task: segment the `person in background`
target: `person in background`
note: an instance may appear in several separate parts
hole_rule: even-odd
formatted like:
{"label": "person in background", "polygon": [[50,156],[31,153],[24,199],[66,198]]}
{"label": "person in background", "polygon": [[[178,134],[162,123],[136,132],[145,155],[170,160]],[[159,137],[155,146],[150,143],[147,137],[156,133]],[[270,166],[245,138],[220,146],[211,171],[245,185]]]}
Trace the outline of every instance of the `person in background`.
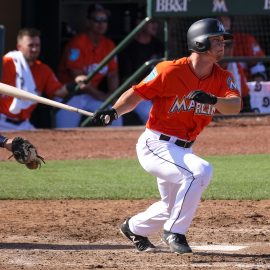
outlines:
{"label": "person in background", "polygon": [[[237,87],[237,89],[239,89],[241,97],[242,97],[242,107],[241,112],[251,112],[253,111],[251,107],[250,102],[249,88],[247,84],[247,79],[244,71],[242,66],[239,63],[235,62],[221,62],[220,64],[222,68],[223,68],[231,72],[234,77],[235,82]],[[224,55],[226,57],[231,57],[233,56],[234,44],[233,46],[234,41],[233,40],[229,40],[225,42]]]}
{"label": "person in background", "polygon": [[[120,53],[119,57],[119,61],[120,73],[121,81],[123,82],[135,72],[139,68],[146,62],[155,59],[159,59],[164,57],[164,46],[162,42],[157,37],[157,33],[159,28],[158,21],[152,20],[147,23],[135,37],[133,41]],[[152,104],[151,100],[142,102],[135,108],[134,113],[139,117],[140,123],[144,125],[146,123]],[[137,80],[133,82],[135,84],[142,80],[149,72],[152,67],[148,67],[150,68],[144,72]],[[137,18],[136,24],[138,25],[143,18],[142,15]],[[144,14],[143,12],[138,14]]]}
{"label": "person in background", "polygon": [[[265,56],[265,52],[255,37],[251,34],[238,31],[235,31],[232,27],[232,21],[231,17],[227,16],[221,16],[217,18],[224,24],[225,30],[233,32],[234,44],[234,51],[233,49],[234,56],[244,56],[257,57],[261,57]],[[241,64],[244,69],[246,76],[248,81],[253,81],[256,79],[267,80],[266,67],[262,62],[248,62],[246,63],[242,62]]]}
{"label": "person in background", "polygon": [[[40,31],[33,28],[23,28],[18,32],[17,39],[17,50],[8,52],[3,58],[3,67],[2,82],[9,85],[22,89],[36,95],[45,95],[49,98],[53,99],[55,96],[64,97],[70,92],[74,90],[74,81],[66,85],[61,84],[50,67],[39,60],[41,46]],[[35,129],[34,125],[30,122],[31,115],[38,104],[34,102],[4,95],[0,95],[0,130],[30,130]]]}
{"label": "person in background", "polygon": [[[76,35],[66,44],[59,66],[59,79],[64,83],[68,83],[74,80],[75,77],[79,75],[87,75],[93,72],[99,64],[115,47],[115,45],[113,41],[105,36],[108,26],[110,11],[106,9],[100,4],[92,4],[88,7],[87,14],[87,31]],[[86,83],[83,88],[84,93],[71,97],[66,103],[71,106],[93,112],[97,110],[106,99],[116,90],[119,85],[118,66],[117,59],[113,57],[92,79],[92,80]],[[56,127],[65,128],[78,127],[82,119],[79,114],[63,110],[59,110],[55,116]],[[121,118],[113,124],[116,126],[122,126],[122,120]],[[107,82],[106,90],[100,89],[104,81]]]}

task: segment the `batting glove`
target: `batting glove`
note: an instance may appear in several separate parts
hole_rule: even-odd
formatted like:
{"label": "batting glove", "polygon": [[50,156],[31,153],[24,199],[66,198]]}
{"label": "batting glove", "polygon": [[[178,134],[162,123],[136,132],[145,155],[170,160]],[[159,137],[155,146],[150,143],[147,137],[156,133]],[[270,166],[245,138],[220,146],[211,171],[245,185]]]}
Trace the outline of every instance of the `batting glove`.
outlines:
{"label": "batting glove", "polygon": [[211,104],[213,105],[217,103],[217,97],[209,93],[207,93],[201,90],[197,90],[190,92],[187,97],[188,99],[193,100],[199,103],[206,104]]}
{"label": "batting glove", "polygon": [[111,124],[114,120],[118,119],[118,115],[115,109],[112,108],[112,109],[100,111],[97,111],[94,115],[92,119],[92,123],[97,126],[106,126]]}

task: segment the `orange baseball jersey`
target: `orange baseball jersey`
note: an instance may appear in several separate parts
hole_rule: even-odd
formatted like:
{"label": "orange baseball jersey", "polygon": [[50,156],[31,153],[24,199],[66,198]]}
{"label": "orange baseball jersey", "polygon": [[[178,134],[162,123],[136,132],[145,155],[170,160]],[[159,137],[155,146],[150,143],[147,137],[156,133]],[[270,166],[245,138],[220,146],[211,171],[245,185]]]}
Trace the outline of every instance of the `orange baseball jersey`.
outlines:
{"label": "orange baseball jersey", "polygon": [[140,83],[133,87],[134,91],[145,99],[153,100],[153,104],[146,127],[172,136],[191,141],[195,140],[197,136],[211,120],[215,111],[214,105],[196,103],[195,101],[186,99],[186,97],[191,91],[200,89],[206,92],[211,93],[219,97],[239,96],[239,92],[235,84],[231,73],[221,68],[215,63],[211,74],[201,79],[195,75],[190,66],[190,59],[186,57],[172,61],[166,61],[159,63],[147,77]]}
{"label": "orange baseball jersey", "polygon": [[[115,47],[113,41],[102,35],[100,42],[98,46],[94,46],[87,33],[81,33],[73,38],[66,46],[59,67],[59,80],[65,83],[69,82],[73,80],[72,76],[70,74],[70,70],[83,70],[84,74],[88,74],[94,71],[99,64]],[[91,82],[93,86],[97,87],[103,78],[109,73],[117,70],[118,66],[116,57],[107,63],[93,78]]]}
{"label": "orange baseball jersey", "polygon": [[[40,94],[45,93],[48,98],[53,98],[56,91],[63,86],[56,77],[54,73],[51,68],[47,65],[38,60],[34,64],[30,66],[30,69],[36,85],[37,92]],[[12,118],[16,118],[18,120],[25,120],[30,118],[32,112],[35,108],[37,104],[33,104],[29,108],[22,110],[19,114],[13,115],[15,114],[10,113],[9,109],[14,97],[4,95],[0,95],[0,112]],[[8,57],[3,57],[3,67],[2,82],[9,85],[16,87],[16,69],[12,58]]]}
{"label": "orange baseball jersey", "polygon": [[[234,33],[234,56],[240,56],[261,57],[265,56],[265,52],[264,51],[254,36],[251,35],[246,33],[236,33],[238,32]],[[256,62],[249,62],[243,66],[244,68],[245,75],[246,75],[248,79],[252,79],[250,69],[258,63],[258,61],[254,61]]]}
{"label": "orange baseball jersey", "polygon": [[235,32],[233,36],[234,38],[234,55],[237,56],[257,56],[255,57],[265,56],[265,53],[254,36],[251,35],[246,33],[241,33]]}

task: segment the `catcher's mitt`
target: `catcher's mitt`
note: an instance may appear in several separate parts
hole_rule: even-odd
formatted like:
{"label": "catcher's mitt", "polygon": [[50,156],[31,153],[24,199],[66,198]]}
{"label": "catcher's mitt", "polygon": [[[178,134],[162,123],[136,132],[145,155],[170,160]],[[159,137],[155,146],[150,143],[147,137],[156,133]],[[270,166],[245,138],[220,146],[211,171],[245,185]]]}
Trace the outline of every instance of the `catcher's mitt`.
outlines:
{"label": "catcher's mitt", "polygon": [[24,139],[20,137],[13,138],[11,150],[16,161],[22,164],[25,164],[27,168],[32,169],[36,169],[41,167],[41,162],[45,163],[44,158],[38,155],[37,150],[34,145],[32,145],[29,141]]}

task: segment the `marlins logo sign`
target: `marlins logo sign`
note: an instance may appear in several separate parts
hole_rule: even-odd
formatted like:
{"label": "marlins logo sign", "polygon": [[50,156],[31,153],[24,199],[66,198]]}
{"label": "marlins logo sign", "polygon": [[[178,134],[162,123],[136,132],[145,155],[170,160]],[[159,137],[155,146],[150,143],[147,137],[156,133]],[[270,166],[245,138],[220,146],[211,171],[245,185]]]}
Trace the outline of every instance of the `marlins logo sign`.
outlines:
{"label": "marlins logo sign", "polygon": [[228,11],[225,0],[213,0],[213,5],[212,12],[228,12]]}

